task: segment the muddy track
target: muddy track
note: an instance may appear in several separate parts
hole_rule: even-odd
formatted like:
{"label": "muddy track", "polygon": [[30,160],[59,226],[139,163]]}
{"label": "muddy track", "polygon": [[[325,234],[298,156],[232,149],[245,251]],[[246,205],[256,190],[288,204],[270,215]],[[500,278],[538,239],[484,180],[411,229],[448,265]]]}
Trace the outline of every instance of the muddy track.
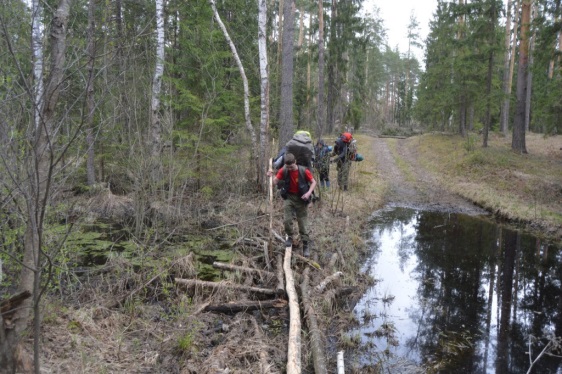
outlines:
{"label": "muddy track", "polygon": [[410,207],[415,209],[434,210],[452,212],[459,212],[467,214],[483,214],[487,212],[459,196],[451,193],[441,186],[436,177],[422,167],[417,160],[417,147],[415,143],[407,139],[383,138],[374,138],[373,145],[377,159],[378,176],[384,180],[388,187],[386,198],[387,205],[392,206]]}

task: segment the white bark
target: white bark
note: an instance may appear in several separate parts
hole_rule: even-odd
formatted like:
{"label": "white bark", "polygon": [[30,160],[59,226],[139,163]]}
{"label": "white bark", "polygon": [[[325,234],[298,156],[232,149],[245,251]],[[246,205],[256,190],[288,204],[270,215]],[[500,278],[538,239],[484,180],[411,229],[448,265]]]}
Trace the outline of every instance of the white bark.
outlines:
{"label": "white bark", "polygon": [[337,373],[339,374],[343,374],[345,373],[344,364],[344,351],[339,351],[337,354]]}
{"label": "white bark", "polygon": [[234,44],[228,33],[227,29],[223,23],[217,10],[215,0],[208,0],[211,6],[216,20],[225,37],[226,40],[229,45],[240,72],[243,81],[244,91],[244,110],[246,126],[251,137],[252,145],[252,158],[258,155],[257,146],[257,137],[251,122],[249,100],[249,86],[245,71]]}
{"label": "white bark", "polygon": [[34,92],[34,113],[35,129],[39,128],[40,120],[40,111],[42,106],[44,86],[43,85],[43,59],[42,36],[43,28],[41,22],[43,15],[43,11],[40,0],[32,0],[32,39],[31,44],[32,48],[33,62]]}
{"label": "white bark", "polygon": [[151,145],[151,149],[153,157],[158,157],[161,149],[161,121],[159,111],[160,113],[160,101],[161,83],[164,70],[165,52],[164,47],[165,43],[164,28],[164,17],[163,4],[164,0],[156,0],[156,59],[155,70],[153,78],[152,89],[151,112],[152,116],[151,121],[151,133],[150,137]]}
{"label": "white bark", "polygon": [[288,345],[287,374],[301,374],[301,326],[299,305],[298,296],[296,291],[293,273],[291,267],[291,262],[292,246],[285,247],[284,268],[286,283],[286,291],[288,296],[289,302],[290,319]]}
{"label": "white bark", "polygon": [[267,17],[267,0],[258,0],[258,48],[259,54],[261,102],[260,129],[260,138],[259,169],[259,180],[262,185],[266,186],[264,169],[266,165],[266,160],[268,156],[267,152],[269,148],[268,144],[269,122],[269,83],[268,70],[267,47],[266,33]]}

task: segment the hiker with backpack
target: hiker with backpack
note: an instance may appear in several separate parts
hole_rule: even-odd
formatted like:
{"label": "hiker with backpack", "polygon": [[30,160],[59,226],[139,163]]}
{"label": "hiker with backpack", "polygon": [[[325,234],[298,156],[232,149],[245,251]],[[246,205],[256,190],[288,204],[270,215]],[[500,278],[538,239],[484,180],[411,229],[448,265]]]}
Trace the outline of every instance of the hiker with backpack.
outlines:
{"label": "hiker with backpack", "polygon": [[[273,179],[273,185],[279,185],[281,196],[284,200],[284,229],[287,236],[286,246],[292,246],[294,241],[293,220],[293,214],[296,216],[299,234],[303,244],[303,254],[306,258],[310,256],[310,242],[307,227],[308,206],[312,199],[311,195],[316,185],[316,181],[308,168],[297,164],[295,156],[291,153],[284,154],[284,166],[278,171]],[[269,176],[273,175],[273,171],[269,170],[267,174]]]}
{"label": "hiker with backpack", "polygon": [[337,172],[338,188],[347,192],[350,167],[353,160],[356,154],[356,148],[352,134],[344,131],[336,141],[331,156],[336,156],[329,162],[335,162],[337,166]]}
{"label": "hiker with backpack", "polygon": [[332,147],[325,144],[325,142],[323,139],[319,139],[316,145],[315,149],[316,161],[315,166],[319,173],[320,186],[323,188],[329,189],[330,185],[329,173],[330,165],[330,152],[332,151]]}
{"label": "hiker with backpack", "polygon": [[275,170],[281,168],[284,163],[284,157],[286,153],[291,153],[295,156],[296,162],[299,165],[305,166],[306,168],[311,169],[315,158],[314,148],[311,137],[309,132],[305,130],[298,130],[280,151],[272,163]]}

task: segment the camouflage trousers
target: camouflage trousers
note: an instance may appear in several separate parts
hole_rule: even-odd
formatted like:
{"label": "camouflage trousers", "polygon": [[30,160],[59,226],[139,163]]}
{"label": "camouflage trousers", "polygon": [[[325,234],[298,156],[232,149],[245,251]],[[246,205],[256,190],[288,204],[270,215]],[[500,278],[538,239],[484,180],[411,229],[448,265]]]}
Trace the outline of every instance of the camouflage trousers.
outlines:
{"label": "camouflage trousers", "polygon": [[350,169],[351,163],[348,161],[343,163],[339,162],[337,164],[337,174],[338,188],[342,189],[347,189]]}
{"label": "camouflage trousers", "polygon": [[300,196],[293,194],[288,194],[287,199],[284,200],[284,229],[286,234],[294,239],[293,220],[293,215],[295,215],[298,223],[298,230],[300,237],[303,242],[308,242],[309,240],[307,226],[308,204],[302,200]]}

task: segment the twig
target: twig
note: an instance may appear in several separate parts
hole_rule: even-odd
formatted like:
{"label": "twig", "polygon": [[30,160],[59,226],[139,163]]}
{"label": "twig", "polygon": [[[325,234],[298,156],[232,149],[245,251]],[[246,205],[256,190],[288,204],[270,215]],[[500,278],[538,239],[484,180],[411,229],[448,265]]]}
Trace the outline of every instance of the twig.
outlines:
{"label": "twig", "polygon": [[241,221],[235,223],[227,224],[220,226],[219,226],[212,228],[207,229],[207,231],[215,230],[217,229],[236,225],[250,221],[251,221],[262,218],[270,215],[267,212],[266,214],[252,218]]}

